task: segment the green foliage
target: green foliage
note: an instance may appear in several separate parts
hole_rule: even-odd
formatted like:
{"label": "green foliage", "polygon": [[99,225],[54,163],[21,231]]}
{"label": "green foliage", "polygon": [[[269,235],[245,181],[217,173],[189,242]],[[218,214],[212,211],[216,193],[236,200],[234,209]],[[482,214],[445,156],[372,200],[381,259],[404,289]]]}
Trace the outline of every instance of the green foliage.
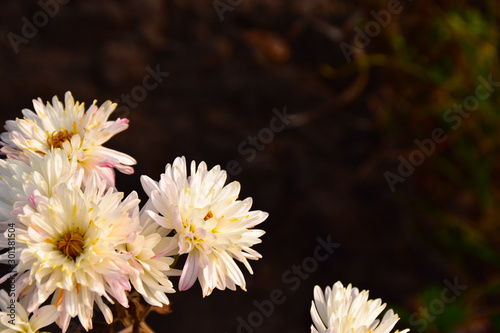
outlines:
{"label": "green foliage", "polygon": [[[416,4],[414,9],[402,12],[400,19],[390,25],[377,40],[379,47],[372,46],[365,58],[389,59],[384,62],[367,61],[373,66],[384,66],[390,74],[383,82],[382,86],[390,88],[398,98],[385,100],[385,116],[379,118],[381,132],[388,131],[400,142],[407,143],[400,152],[404,156],[416,148],[414,139],[430,138],[434,128],[442,128],[448,137],[444,143],[436,145],[436,151],[411,175],[412,189],[399,188],[398,198],[403,194],[410,208],[409,220],[427,242],[445,256],[448,264],[447,270],[467,280],[471,286],[458,301],[446,305],[445,311],[429,321],[428,332],[450,332],[460,328],[465,332],[470,325],[480,325],[500,332],[499,303],[487,296],[495,293],[491,286],[497,288],[500,277],[500,153],[500,86],[484,100],[477,97],[477,87],[483,85],[480,77],[500,83],[500,66],[498,60],[498,11],[494,1],[488,1],[479,8],[473,0],[464,5],[442,4],[431,2]],[[417,297],[419,306],[427,306],[440,295],[442,287],[435,285],[421,291]],[[453,110],[456,104],[464,104],[474,98],[478,101],[476,109],[459,113]]]}

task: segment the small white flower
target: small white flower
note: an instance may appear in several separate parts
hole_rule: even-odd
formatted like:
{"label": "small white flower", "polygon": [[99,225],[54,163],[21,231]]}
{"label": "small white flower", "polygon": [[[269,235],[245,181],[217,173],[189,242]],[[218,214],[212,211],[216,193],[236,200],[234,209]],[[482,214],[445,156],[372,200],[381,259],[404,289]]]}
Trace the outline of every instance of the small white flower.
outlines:
{"label": "small white flower", "polygon": [[[320,286],[315,286],[314,291],[314,299],[310,310],[312,318],[311,333],[389,333],[400,318],[391,309],[386,312],[381,321],[377,318],[387,305],[381,303],[381,299],[368,300],[368,291],[364,290],[360,292],[357,288],[352,288],[351,283],[345,289],[340,281],[334,284],[332,288],[326,287],[324,294]],[[399,333],[409,332],[408,328]]]}
{"label": "small white flower", "polygon": [[214,288],[235,290],[238,285],[244,290],[246,285],[243,274],[234,259],[241,261],[251,273],[253,273],[247,259],[256,260],[262,256],[250,247],[262,241],[258,238],[263,235],[264,231],[252,228],[265,220],[269,214],[261,211],[250,211],[253,199],[237,200],[241,185],[236,181],[224,186],[227,176],[219,165],[208,171],[205,162],[200,163],[197,170],[194,160],[191,165],[191,174],[188,178],[185,158],[176,158],[173,165],[168,164],[158,183],[145,176],[140,177],[144,188],[150,198],[148,214],[166,231],[175,230],[174,238],[178,245],[180,254],[188,254],[179,283],[179,290],[188,290],[198,278],[201,285],[203,296],[210,295]]}
{"label": "small white flower", "polygon": [[16,333],[20,332],[27,333],[38,333],[40,329],[53,323],[56,319],[58,315],[56,307],[52,305],[43,306],[33,313],[30,319],[28,313],[22,305],[10,298],[4,290],[0,290],[0,306],[1,310],[0,315],[0,332],[7,333]]}
{"label": "small white flower", "polygon": [[26,244],[27,248],[23,250],[17,270],[26,281],[21,283],[30,286],[35,285],[31,295],[22,295],[29,298],[27,310],[34,311],[40,306],[53,294],[52,304],[56,306],[60,315],[56,323],[65,331],[71,318],[77,316],[85,329],[92,328],[92,318],[94,301],[98,305],[108,323],[112,322],[112,311],[104,304],[102,296],[112,303],[114,299],[127,308],[128,304],[126,291],[130,291],[131,287],[128,277],[139,273],[130,266],[127,255],[115,250],[120,245],[133,242],[139,231],[137,194],[134,192],[122,201],[123,193],[116,192],[111,188],[106,189],[105,182],[97,182],[97,178],[92,174],[84,191],[75,185],[60,184],[56,190],[58,195],[39,202],[36,211],[26,208],[26,214],[19,215],[19,221],[28,227],[26,232],[21,230],[17,238]]}
{"label": "small white flower", "polygon": [[80,166],[85,170],[86,179],[92,172],[96,172],[101,179],[105,179],[110,187],[115,185],[114,168],[124,173],[129,174],[133,173],[133,168],[129,166],[137,163],[133,158],[125,154],[102,146],[107,141],[116,134],[128,128],[128,119],[107,120],[117,105],[107,100],[101,107],[96,107],[96,101],[85,111],[83,103],[75,102],[70,92],[66,92],[64,106],[55,95],[51,104],[44,105],[41,99],[33,100],[35,112],[27,109],[23,110],[24,119],[8,120],[4,128],[8,131],[0,135],[3,146],[1,150],[8,158],[19,159],[27,163],[29,158],[34,155],[44,155],[55,149],[60,149],[66,152],[68,158],[77,157]]}
{"label": "small white flower", "polygon": [[139,273],[139,275],[129,276],[130,280],[135,290],[141,294],[146,302],[154,306],[161,307],[163,304],[168,305],[169,301],[165,293],[175,293],[172,282],[167,277],[181,274],[178,270],[169,268],[175,260],[170,256],[177,253],[177,248],[176,244],[172,242],[172,237],[163,237],[153,229],[149,228],[144,228],[134,241],[129,243],[124,244],[118,249],[130,256],[129,262]]}

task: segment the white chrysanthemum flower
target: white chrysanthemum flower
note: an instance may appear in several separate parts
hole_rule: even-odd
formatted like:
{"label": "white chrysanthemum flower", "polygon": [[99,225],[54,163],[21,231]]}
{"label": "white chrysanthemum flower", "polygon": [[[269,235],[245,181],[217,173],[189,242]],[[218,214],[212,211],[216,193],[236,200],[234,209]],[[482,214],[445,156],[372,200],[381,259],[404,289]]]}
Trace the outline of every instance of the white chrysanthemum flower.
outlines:
{"label": "white chrysanthemum flower", "polygon": [[115,249],[122,244],[133,242],[139,231],[138,200],[135,191],[122,201],[123,193],[116,192],[111,188],[106,189],[106,183],[97,181],[96,177],[92,174],[84,191],[77,186],[61,184],[56,189],[57,195],[38,202],[36,211],[25,207],[25,213],[18,216],[20,222],[28,226],[27,232],[20,231],[17,238],[28,246],[21,254],[20,262],[15,270],[27,280],[23,284],[30,286],[35,284],[26,309],[31,312],[37,309],[53,294],[52,304],[56,306],[60,315],[57,322],[64,332],[67,328],[71,318],[77,316],[85,329],[92,328],[92,318],[94,301],[98,305],[108,323],[112,323],[112,313],[101,297],[112,303],[114,299],[127,308],[128,304],[126,291],[131,291],[131,286],[128,277],[139,273],[128,263],[129,257]]}
{"label": "white chrysanthemum flower", "polygon": [[0,315],[0,332],[7,333],[17,333],[21,332],[26,333],[38,333],[40,329],[53,323],[56,319],[58,315],[56,307],[51,305],[44,306],[40,308],[34,313],[32,314],[30,319],[28,313],[22,305],[10,298],[4,290],[0,290],[0,306],[1,310]]}
{"label": "white chrysanthemum flower", "polygon": [[[400,318],[391,309],[386,312],[381,321],[377,318],[385,308],[386,304],[381,304],[381,299],[368,300],[369,292],[365,290],[359,292],[358,288],[352,288],[351,283],[345,289],[340,281],[334,284],[332,288],[326,287],[325,292],[317,285],[314,289],[314,299],[310,310],[312,318],[311,333],[389,333]],[[402,333],[409,332],[409,328],[400,332]]]}
{"label": "white chrysanthemum flower", "polygon": [[[12,265],[13,263],[17,264],[19,257],[26,245],[15,238],[21,230],[26,231],[27,227],[16,218],[27,206],[36,211],[37,201],[43,200],[55,194],[54,191],[58,184],[64,183],[80,186],[82,182],[83,170],[78,171],[76,158],[69,161],[64,151],[57,150],[42,156],[32,156],[29,165],[23,162],[11,159],[0,160],[0,248],[9,248],[10,250],[0,256],[0,263]],[[1,284],[9,277],[8,273],[0,280]]]}
{"label": "white chrysanthemum flower", "polygon": [[256,260],[262,256],[250,247],[262,241],[258,238],[265,232],[252,228],[265,220],[269,214],[261,211],[250,211],[253,199],[237,200],[241,185],[236,181],[224,186],[227,176],[219,165],[208,171],[205,162],[200,163],[197,170],[194,160],[191,165],[191,174],[188,178],[185,157],[175,159],[173,165],[168,164],[158,183],[145,176],[141,177],[142,184],[151,201],[149,214],[164,230],[175,230],[174,238],[178,245],[180,254],[188,254],[179,283],[179,290],[188,290],[198,278],[202,288],[203,296],[209,295],[214,288],[235,290],[238,285],[244,290],[246,285],[243,274],[234,259],[242,261],[249,271],[253,273],[247,259]]}
{"label": "white chrysanthemum flower", "polygon": [[44,105],[41,99],[33,100],[35,112],[27,109],[23,110],[24,119],[8,120],[4,128],[8,131],[0,135],[4,147],[0,150],[10,158],[22,160],[27,163],[30,156],[46,154],[54,149],[61,149],[65,151],[68,157],[76,157],[81,167],[85,170],[86,179],[92,172],[96,172],[101,179],[105,179],[110,187],[115,185],[114,168],[124,173],[129,174],[133,173],[133,168],[129,166],[137,163],[129,155],[101,146],[116,134],[128,128],[128,119],[107,120],[117,105],[107,100],[101,107],[97,107],[96,101],[85,111],[83,103],[75,102],[70,92],[66,92],[64,106],[55,95],[51,104]]}

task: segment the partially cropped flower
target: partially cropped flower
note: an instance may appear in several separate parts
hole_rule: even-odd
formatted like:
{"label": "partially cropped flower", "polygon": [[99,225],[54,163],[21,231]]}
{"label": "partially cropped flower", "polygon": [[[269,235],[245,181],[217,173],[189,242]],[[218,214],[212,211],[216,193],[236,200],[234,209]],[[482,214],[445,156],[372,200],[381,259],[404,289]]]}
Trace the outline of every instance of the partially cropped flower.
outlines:
{"label": "partially cropped flower", "polygon": [[239,260],[253,273],[247,259],[256,260],[262,256],[250,247],[262,241],[258,238],[263,235],[264,231],[252,228],[265,220],[269,214],[261,211],[250,211],[253,199],[237,200],[241,185],[236,181],[224,186],[227,177],[226,173],[217,166],[208,171],[205,162],[200,163],[197,169],[194,160],[191,165],[191,174],[188,178],[185,157],[175,159],[173,165],[168,164],[158,183],[145,176],[141,177],[142,184],[150,199],[149,215],[165,230],[175,230],[174,238],[179,248],[179,254],[188,254],[179,283],[179,290],[188,290],[198,278],[201,285],[203,296],[210,295],[214,288],[235,290],[238,285],[244,290],[246,285],[243,274],[234,259]]}
{"label": "partially cropped flower", "polygon": [[132,165],[137,164],[133,158],[125,154],[102,146],[107,141],[116,134],[128,128],[128,119],[107,120],[117,105],[107,100],[101,107],[97,107],[96,101],[85,111],[83,103],[75,102],[71,93],[67,92],[65,96],[65,106],[58,100],[57,96],[53,96],[52,105],[48,102],[45,107],[41,99],[33,100],[35,112],[27,109],[23,110],[24,119],[8,120],[4,128],[8,131],[0,135],[3,146],[1,150],[8,158],[17,159],[27,162],[32,155],[44,155],[55,149],[61,149],[70,157],[77,157],[80,167],[85,170],[85,175],[88,176],[95,171],[101,179],[106,179],[108,186],[114,186],[114,168],[124,173],[129,174],[133,173]]}
{"label": "partially cropped flower", "polygon": [[27,333],[38,333],[40,329],[53,323],[56,319],[58,315],[56,307],[52,305],[43,306],[30,316],[23,306],[8,296],[5,290],[0,290],[0,332],[7,333],[16,333],[20,332]]}
{"label": "partially cropped flower", "polygon": [[99,182],[93,174],[84,191],[77,186],[61,184],[56,189],[58,195],[39,202],[36,211],[29,212],[30,208],[25,209],[25,214],[19,215],[19,221],[28,227],[26,232],[21,231],[17,238],[27,244],[27,248],[23,251],[16,271],[23,276],[23,283],[28,286],[33,286],[31,295],[22,295],[29,299],[27,310],[31,312],[36,310],[52,295],[52,304],[57,307],[59,314],[57,323],[64,332],[67,328],[71,318],[78,316],[83,327],[88,330],[92,328],[92,318],[94,302],[98,305],[108,323],[112,323],[112,313],[101,297],[106,298],[111,304],[116,300],[126,308],[128,304],[126,291],[131,291],[131,286],[128,277],[139,273],[129,264],[127,255],[116,250],[121,244],[133,242],[139,230],[138,217],[138,200],[135,191],[122,202],[123,194],[105,186],[105,182]]}
{"label": "partially cropped flower", "polygon": [[[21,230],[27,231],[27,226],[18,221],[17,215],[23,213],[25,207],[29,207],[36,212],[37,202],[45,200],[55,194],[54,192],[58,184],[72,184],[79,187],[82,182],[83,170],[78,170],[76,159],[69,160],[63,151],[57,150],[42,156],[34,156],[30,159],[29,164],[14,159],[0,160],[0,248],[5,248],[9,247],[9,238],[12,245],[16,235]],[[24,246],[22,242],[15,242],[15,246],[16,258]],[[0,258],[0,262],[7,263],[9,253],[4,253]],[[11,232],[5,232],[9,227]]]}
{"label": "partially cropped flower", "polygon": [[[332,288],[326,287],[324,294],[320,286],[315,286],[314,291],[314,300],[311,307],[311,313],[313,324],[311,327],[311,333],[389,333],[400,318],[391,309],[386,312],[381,321],[377,318],[385,308],[386,304],[381,304],[381,299],[368,300],[369,292],[365,290],[359,292],[358,288],[354,288],[349,284],[345,289],[340,281],[334,284]],[[408,328],[399,333],[409,332]]]}

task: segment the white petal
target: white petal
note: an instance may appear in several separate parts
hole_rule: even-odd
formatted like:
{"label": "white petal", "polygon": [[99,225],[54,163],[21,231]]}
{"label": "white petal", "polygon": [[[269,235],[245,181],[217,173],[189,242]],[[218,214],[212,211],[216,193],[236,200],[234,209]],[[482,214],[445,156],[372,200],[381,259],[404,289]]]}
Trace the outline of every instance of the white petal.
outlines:
{"label": "white petal", "polygon": [[37,311],[33,314],[29,321],[31,327],[34,332],[40,329],[53,323],[57,319],[58,315],[57,308],[51,305],[47,305],[42,307]]}
{"label": "white petal", "polygon": [[189,289],[193,285],[196,280],[198,276],[200,267],[198,263],[199,259],[199,255],[195,252],[189,254],[185,264],[182,271],[181,277],[179,283],[179,290],[182,291]]}

